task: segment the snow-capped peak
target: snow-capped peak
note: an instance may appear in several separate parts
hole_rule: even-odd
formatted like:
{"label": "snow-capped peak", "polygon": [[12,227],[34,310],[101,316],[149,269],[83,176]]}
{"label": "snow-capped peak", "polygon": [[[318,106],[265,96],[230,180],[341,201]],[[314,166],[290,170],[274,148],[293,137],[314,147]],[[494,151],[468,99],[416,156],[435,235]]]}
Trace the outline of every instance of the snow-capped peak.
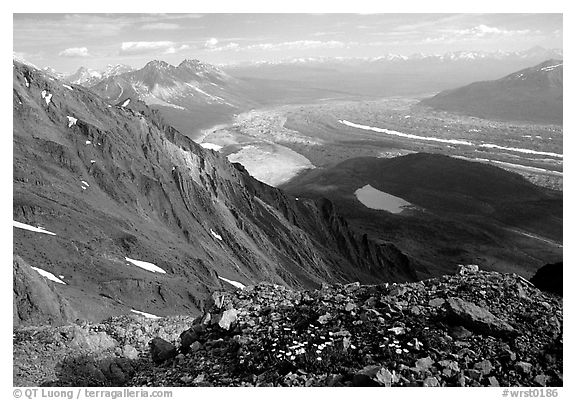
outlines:
{"label": "snow-capped peak", "polygon": [[224,72],[215,66],[210,64],[206,64],[196,59],[185,59],[176,67],[179,69],[186,69],[191,70],[197,73],[216,73],[221,74]]}
{"label": "snow-capped peak", "polygon": [[160,60],[152,60],[145,65],[143,69],[156,69],[167,70],[175,68],[174,66],[164,61]]}
{"label": "snow-capped peak", "polygon": [[119,75],[124,73],[133,71],[135,69],[134,68],[128,65],[123,64],[119,64],[113,65],[109,64],[102,72],[102,77],[104,78]]}
{"label": "snow-capped peak", "polygon": [[99,72],[82,66],[73,74],[68,76],[66,79],[70,82],[74,84],[84,84],[94,80],[101,79],[103,75]]}

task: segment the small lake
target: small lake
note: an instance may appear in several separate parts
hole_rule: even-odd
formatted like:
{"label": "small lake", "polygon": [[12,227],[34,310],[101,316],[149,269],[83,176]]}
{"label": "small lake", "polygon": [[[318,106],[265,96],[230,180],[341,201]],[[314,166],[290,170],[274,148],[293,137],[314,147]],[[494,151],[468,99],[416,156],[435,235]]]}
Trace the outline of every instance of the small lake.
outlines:
{"label": "small lake", "polygon": [[402,212],[406,208],[413,205],[403,199],[378,190],[369,185],[365,185],[364,187],[357,189],[354,193],[357,198],[362,204],[371,209],[382,210],[397,214]]}

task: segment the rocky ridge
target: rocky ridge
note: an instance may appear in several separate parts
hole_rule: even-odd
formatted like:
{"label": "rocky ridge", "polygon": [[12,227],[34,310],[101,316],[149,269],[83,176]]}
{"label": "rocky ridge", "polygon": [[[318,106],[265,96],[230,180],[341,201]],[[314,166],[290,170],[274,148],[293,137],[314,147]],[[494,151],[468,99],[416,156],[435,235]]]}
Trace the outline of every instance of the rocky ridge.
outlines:
{"label": "rocky ridge", "polygon": [[[312,291],[297,291],[273,284],[263,283],[233,292],[214,291],[201,316],[195,317],[172,317],[152,320],[139,317],[114,317],[96,325],[68,326],[57,328],[26,328],[16,331],[14,346],[15,367],[14,384],[164,386],[544,386],[562,386],[563,313],[561,297],[542,292],[521,276],[466,268],[459,273],[414,283],[369,285],[349,284],[323,287]],[[63,351],[68,357],[55,363],[58,351]],[[78,346],[73,343],[84,343],[81,351]],[[28,362],[33,355],[36,363]]]}

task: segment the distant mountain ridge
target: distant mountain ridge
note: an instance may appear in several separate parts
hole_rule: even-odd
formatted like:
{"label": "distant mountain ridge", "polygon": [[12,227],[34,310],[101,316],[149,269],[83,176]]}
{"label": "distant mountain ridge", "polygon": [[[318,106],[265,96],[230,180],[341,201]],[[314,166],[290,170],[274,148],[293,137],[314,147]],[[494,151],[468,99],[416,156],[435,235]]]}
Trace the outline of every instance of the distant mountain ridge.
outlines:
{"label": "distant mountain ridge", "polygon": [[117,64],[115,65],[108,65],[104,70],[98,71],[84,67],[80,67],[75,73],[62,77],[69,82],[86,86],[91,86],[106,78],[122,74],[128,72],[135,70],[130,66],[122,64]]}
{"label": "distant mountain ridge", "polygon": [[465,114],[484,118],[562,124],[563,90],[563,61],[558,59],[551,59],[532,67],[521,70],[494,81],[476,82],[460,88],[444,91],[431,98],[425,99],[421,103],[437,109]]}
{"label": "distant mountain ridge", "polygon": [[140,100],[152,108],[161,110],[165,118],[176,128],[188,135],[195,129],[206,128],[222,121],[242,109],[248,108],[252,103],[247,95],[250,90],[242,81],[232,77],[217,67],[194,60],[184,60],[177,67],[164,61],[154,60],[149,62],[142,68],[103,78],[89,87],[112,104],[124,104],[129,107],[135,106],[136,100]]}
{"label": "distant mountain ridge", "polygon": [[266,66],[288,64],[299,64],[303,65],[307,64],[354,63],[382,63],[386,62],[401,63],[427,61],[450,62],[469,62],[481,60],[511,60],[543,58],[541,59],[559,58],[563,57],[563,49],[546,49],[539,46],[536,46],[529,49],[521,51],[512,51],[508,52],[502,51],[489,52],[483,51],[471,51],[467,50],[448,52],[439,54],[421,53],[415,53],[408,55],[389,53],[380,56],[364,57],[304,57],[284,59],[276,61],[256,61],[240,62],[221,66],[226,69],[230,69],[252,65]]}

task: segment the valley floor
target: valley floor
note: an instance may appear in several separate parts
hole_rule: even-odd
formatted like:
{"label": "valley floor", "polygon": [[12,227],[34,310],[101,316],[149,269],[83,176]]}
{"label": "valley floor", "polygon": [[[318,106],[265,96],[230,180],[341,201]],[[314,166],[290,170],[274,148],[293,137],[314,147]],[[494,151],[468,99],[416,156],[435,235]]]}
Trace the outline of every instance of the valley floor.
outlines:
{"label": "valley floor", "polygon": [[[198,141],[212,143],[223,146],[221,151],[240,162],[248,160],[242,154],[242,148],[249,146],[251,154],[258,153],[260,157],[258,165],[246,166],[249,171],[253,170],[257,178],[269,163],[275,163],[276,154],[270,151],[270,147],[284,146],[297,153],[282,157],[284,168],[279,175],[294,174],[309,168],[330,166],[347,159],[361,156],[390,157],[417,152],[427,152],[438,153],[484,163],[489,163],[520,174],[537,185],[562,190],[563,151],[562,146],[562,127],[555,125],[543,125],[494,121],[437,111],[418,105],[418,100],[413,98],[388,98],[374,101],[329,101],[303,105],[292,105],[251,111],[238,115],[232,124],[218,126],[205,130]],[[274,185],[275,179],[269,179]]]}
{"label": "valley floor", "polygon": [[[391,158],[421,152],[441,154],[469,161],[492,165],[521,175],[534,184],[549,189],[562,190],[563,175],[563,132],[561,126],[494,121],[452,114],[418,105],[418,98],[398,97],[363,101],[326,100],[308,104],[290,105],[254,110],[237,115],[233,123],[205,130],[199,141],[227,155],[229,160],[242,163],[253,176],[269,184],[283,188],[296,196],[307,197],[306,190],[299,186],[301,179],[316,173],[321,174],[344,161],[359,157]],[[514,260],[502,255],[510,249],[498,249],[490,255],[490,248],[468,248],[448,233],[443,247],[433,252],[454,251],[454,255],[439,256],[443,262],[431,268],[448,272],[455,262],[473,262],[491,266],[500,271],[513,271],[528,277],[544,263],[558,261],[562,256],[562,237],[544,235],[538,231],[527,231],[514,227],[499,227],[488,231],[480,227],[483,237],[489,236],[493,242],[507,243],[501,246],[513,246],[520,258]],[[335,182],[330,185],[316,185],[314,196],[323,196],[335,201],[338,196],[344,200],[347,208],[364,207],[354,196],[354,192],[365,186],[368,182],[358,182],[354,188]],[[382,234],[381,220],[355,221],[357,212],[339,209],[357,229],[381,240],[399,243],[400,238],[391,233]],[[421,248],[423,238],[418,230],[419,243],[411,233],[403,250],[409,254],[416,248]],[[407,217],[417,224],[412,208],[406,208],[390,226],[404,224]],[[430,221],[424,217],[420,223],[426,231],[430,229]],[[478,230],[472,221],[466,221],[472,230]],[[445,232],[439,232],[432,237],[443,237]],[[468,254],[463,261],[457,254]],[[347,193],[340,193],[344,185]]]}

